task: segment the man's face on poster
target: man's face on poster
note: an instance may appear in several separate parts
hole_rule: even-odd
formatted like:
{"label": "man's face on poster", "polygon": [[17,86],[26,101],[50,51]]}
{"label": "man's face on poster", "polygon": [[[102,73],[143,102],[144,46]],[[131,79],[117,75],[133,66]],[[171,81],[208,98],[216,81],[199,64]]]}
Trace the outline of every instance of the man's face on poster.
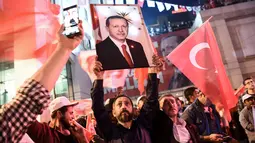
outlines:
{"label": "man's face on poster", "polygon": [[167,56],[177,47],[179,43],[178,41],[178,37],[176,36],[170,36],[172,37],[168,37],[161,40],[161,44],[160,46],[162,54],[162,55],[165,59],[167,61],[168,65],[172,65],[171,64],[166,58],[166,56]]}
{"label": "man's face on poster", "polygon": [[114,39],[122,43],[125,41],[128,34],[128,25],[126,20],[125,19],[117,18],[113,18],[115,19],[110,19],[109,21],[109,25],[110,26],[106,27],[108,32],[109,32],[109,35]]}

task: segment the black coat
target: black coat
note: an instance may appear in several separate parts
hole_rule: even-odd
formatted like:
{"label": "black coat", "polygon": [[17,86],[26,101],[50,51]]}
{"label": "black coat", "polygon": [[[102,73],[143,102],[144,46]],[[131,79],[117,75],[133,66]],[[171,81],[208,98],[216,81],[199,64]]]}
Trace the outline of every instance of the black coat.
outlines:
{"label": "black coat", "polygon": [[146,93],[150,96],[148,96],[148,100],[144,105],[140,112],[140,114],[137,119],[133,121],[131,128],[129,129],[124,128],[122,125],[113,123],[111,121],[107,111],[104,106],[104,99],[103,80],[96,80],[93,84],[93,88],[91,89],[92,107],[97,123],[97,126],[101,132],[103,137],[107,143],[151,143],[151,140],[149,132],[152,126],[152,117],[154,117],[155,110],[158,108],[158,103],[157,99],[158,95],[158,85],[157,78],[156,74],[149,74],[148,85],[150,90],[146,90],[150,93]]}
{"label": "black coat", "polygon": [[[172,120],[163,112],[164,111],[158,110],[155,117],[153,121],[153,125],[151,133],[152,139],[152,143],[177,143],[179,142],[175,140],[173,132],[173,124]],[[199,143],[199,135],[197,131],[195,126],[187,123],[186,126],[186,128],[189,132],[191,137],[191,141],[194,143]]]}
{"label": "black coat", "polygon": [[[104,70],[117,69],[126,69],[130,68],[126,60],[112,40],[108,37],[103,41],[101,42],[96,45],[96,50],[98,57],[98,59],[102,64]],[[149,67],[149,65],[146,56],[144,52],[143,47],[140,43],[129,39],[126,39],[127,44],[128,44],[131,55],[134,63],[134,67],[137,68],[145,67]]]}

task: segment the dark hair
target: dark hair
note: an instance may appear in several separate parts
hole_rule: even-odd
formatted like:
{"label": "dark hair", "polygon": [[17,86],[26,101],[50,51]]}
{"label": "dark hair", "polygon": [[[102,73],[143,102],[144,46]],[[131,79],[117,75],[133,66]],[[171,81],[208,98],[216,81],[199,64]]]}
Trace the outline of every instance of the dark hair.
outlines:
{"label": "dark hair", "polygon": [[245,85],[245,81],[252,79],[251,77],[247,77],[249,78],[245,78],[243,81],[243,85]]}
{"label": "dark hair", "polygon": [[131,103],[131,104],[133,108],[133,103],[131,99],[131,98],[124,94],[121,94],[116,97],[115,98],[113,102],[113,106],[114,105],[117,99],[121,97],[125,97],[129,99]]}
{"label": "dark hair", "polygon": [[173,97],[177,103],[177,98],[171,94],[169,93],[166,94],[163,94],[163,95],[159,97],[158,101],[160,102],[164,97]]}
{"label": "dark hair", "polygon": [[55,119],[57,115],[57,111],[60,111],[62,114],[63,116],[67,111],[67,107],[69,106],[64,106],[60,108],[61,109],[56,110],[51,114],[51,118],[54,119]]}
{"label": "dark hair", "polygon": [[125,18],[121,16],[115,15],[113,16],[109,16],[106,20],[106,26],[109,27],[110,21],[110,19],[124,19],[126,21],[127,27],[128,25],[128,20]]}
{"label": "dark hair", "polygon": [[81,116],[77,118],[76,121],[77,122],[82,126],[85,128],[86,128],[87,117],[85,116]]}
{"label": "dark hair", "polygon": [[195,87],[190,87],[184,90],[185,99],[186,98],[190,103],[190,96],[193,96],[194,91],[198,88]]}

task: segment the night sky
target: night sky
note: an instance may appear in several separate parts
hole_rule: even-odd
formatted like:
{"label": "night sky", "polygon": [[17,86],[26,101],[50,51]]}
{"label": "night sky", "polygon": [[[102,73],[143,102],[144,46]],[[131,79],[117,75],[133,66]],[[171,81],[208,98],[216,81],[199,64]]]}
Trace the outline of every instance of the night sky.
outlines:
{"label": "night sky", "polygon": [[[161,12],[160,13],[157,7],[149,7],[148,8],[147,3],[145,0],[142,10],[143,15],[146,25],[150,25],[158,23],[157,22],[157,17],[160,16],[164,15],[168,16],[168,19],[173,22],[178,21],[183,21],[192,20],[196,17],[193,14],[193,12],[187,12],[175,14],[172,14],[172,12],[173,8],[168,11],[165,10]],[[189,6],[198,6],[199,4],[197,0],[173,0],[169,1],[165,0],[156,0],[159,1],[165,2],[169,3],[182,5]]]}

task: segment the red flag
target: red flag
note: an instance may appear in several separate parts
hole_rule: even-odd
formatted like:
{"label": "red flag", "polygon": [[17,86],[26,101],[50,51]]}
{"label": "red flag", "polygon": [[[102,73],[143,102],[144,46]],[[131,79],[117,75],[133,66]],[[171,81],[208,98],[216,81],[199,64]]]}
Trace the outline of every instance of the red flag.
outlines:
{"label": "red flag", "polygon": [[235,94],[236,97],[238,97],[242,95],[245,91],[245,87],[242,83],[237,90],[236,90],[234,94]]}
{"label": "red flag", "polygon": [[147,80],[148,74],[148,68],[138,68],[133,72],[135,72],[134,75],[135,77],[138,81],[138,91],[139,89],[141,96],[144,92],[144,81]]}
{"label": "red flag", "polygon": [[[59,12],[60,6],[50,3],[50,0],[43,0],[39,1],[33,0],[25,0],[21,1],[13,0],[2,0],[2,3],[0,11],[0,25],[2,25],[0,32],[0,58],[6,60],[38,58],[43,61],[48,57],[54,47],[53,42],[55,39],[56,34],[60,26],[57,16]],[[40,57],[45,56],[44,60]]]}
{"label": "red flag", "polygon": [[91,14],[92,18],[92,22],[93,26],[94,34],[96,41],[96,43],[100,43],[102,40],[102,38],[100,30],[99,18],[96,10],[94,6],[95,5],[90,5]]}
{"label": "red flag", "polygon": [[229,109],[235,107],[237,102],[237,98],[235,96],[231,85],[228,78],[223,64],[218,46],[214,35],[213,30],[208,20],[199,28],[193,33],[184,41],[172,52],[166,57],[181,71],[206,95],[211,99],[214,104],[223,104],[228,120],[231,120]]}

